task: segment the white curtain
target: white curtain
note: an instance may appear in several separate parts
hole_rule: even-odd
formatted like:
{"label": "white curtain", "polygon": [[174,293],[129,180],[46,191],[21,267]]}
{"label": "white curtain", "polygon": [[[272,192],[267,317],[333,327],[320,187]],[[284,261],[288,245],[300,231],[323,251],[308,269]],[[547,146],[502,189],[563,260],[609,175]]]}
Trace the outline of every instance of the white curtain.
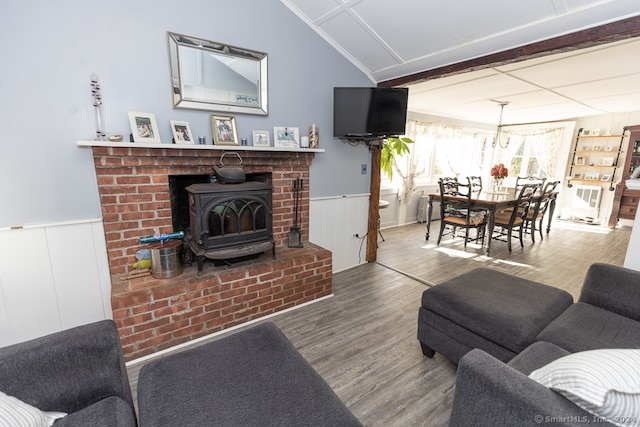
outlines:
{"label": "white curtain", "polygon": [[503,140],[509,138],[509,145],[503,149],[502,146],[497,154],[498,162],[509,164],[510,160],[515,157],[516,153],[520,148],[523,141],[526,145],[526,149],[530,150],[530,154],[534,156],[538,161],[542,174],[546,177],[550,177],[554,175],[556,165],[557,155],[561,142],[564,128],[527,129],[503,131]]}
{"label": "white curtain", "polygon": [[413,140],[410,153],[406,157],[404,162],[398,162],[398,164],[403,164],[401,173],[402,183],[401,192],[405,203],[409,204],[416,190],[416,176],[430,175],[434,165],[434,147],[440,143],[451,144],[460,141],[462,136],[462,128],[458,126],[412,120],[407,121],[406,136]]}

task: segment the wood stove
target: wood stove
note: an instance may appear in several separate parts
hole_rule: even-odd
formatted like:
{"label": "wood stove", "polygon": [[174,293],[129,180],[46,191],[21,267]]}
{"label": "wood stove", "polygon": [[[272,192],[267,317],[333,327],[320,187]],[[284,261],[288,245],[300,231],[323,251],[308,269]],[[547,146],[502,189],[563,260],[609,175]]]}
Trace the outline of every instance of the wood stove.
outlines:
{"label": "wood stove", "polygon": [[189,195],[190,234],[189,247],[195,255],[198,266],[198,275],[203,275],[204,258],[226,261],[259,254],[271,249],[273,258],[276,257],[272,226],[272,185],[254,180],[236,184],[206,183],[192,184],[186,188]]}

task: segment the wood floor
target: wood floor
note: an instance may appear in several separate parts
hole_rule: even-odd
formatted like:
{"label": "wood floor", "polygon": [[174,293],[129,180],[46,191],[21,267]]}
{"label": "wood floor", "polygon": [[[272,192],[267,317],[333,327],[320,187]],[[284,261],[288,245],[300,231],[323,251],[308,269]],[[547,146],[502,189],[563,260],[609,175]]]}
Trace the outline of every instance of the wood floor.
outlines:
{"label": "wood floor", "polygon": [[[439,354],[432,359],[423,357],[416,337],[418,309],[422,292],[431,284],[436,284],[479,266],[487,266],[565,289],[577,298],[586,269],[592,262],[605,262],[622,266],[631,228],[610,229],[569,223],[555,223],[550,235],[532,245],[529,235],[522,250],[515,239],[513,253],[508,253],[505,242],[494,242],[491,257],[484,256],[479,248],[470,245],[464,252],[461,239],[443,241],[439,247],[435,245],[438,221],[432,224],[432,238],[428,243],[424,237],[424,223],[381,230],[385,240],[379,239],[378,262],[358,266],[334,275],[334,297],[267,319],[277,325],[365,426],[442,426],[448,423],[455,381],[455,365]],[[138,374],[142,362],[128,367],[135,400]],[[210,340],[220,339],[224,334]]]}

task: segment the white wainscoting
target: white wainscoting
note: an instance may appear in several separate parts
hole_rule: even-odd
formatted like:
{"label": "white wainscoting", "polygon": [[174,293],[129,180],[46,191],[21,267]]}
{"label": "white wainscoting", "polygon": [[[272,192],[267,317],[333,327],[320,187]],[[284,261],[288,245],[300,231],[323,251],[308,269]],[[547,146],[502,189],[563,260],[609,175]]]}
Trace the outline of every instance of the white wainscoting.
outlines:
{"label": "white wainscoting", "polygon": [[[359,194],[331,197],[310,199],[310,241],[333,252],[333,272],[341,271],[366,262],[366,238],[369,202],[369,194]],[[361,238],[352,236],[357,233]]]}
{"label": "white wainscoting", "polygon": [[103,225],[101,218],[82,221],[36,225],[14,228],[0,229],[0,346],[5,346],[83,324],[112,317],[110,298],[111,287]]}

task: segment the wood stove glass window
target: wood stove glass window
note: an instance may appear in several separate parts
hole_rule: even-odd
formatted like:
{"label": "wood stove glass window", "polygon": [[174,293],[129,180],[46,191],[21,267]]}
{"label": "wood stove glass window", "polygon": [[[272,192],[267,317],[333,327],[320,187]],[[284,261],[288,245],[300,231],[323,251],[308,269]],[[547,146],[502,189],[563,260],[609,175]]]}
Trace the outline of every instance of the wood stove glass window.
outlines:
{"label": "wood stove glass window", "polygon": [[214,206],[209,212],[209,216],[208,220],[210,237],[214,237],[219,236],[223,237],[232,234],[240,234],[249,232],[253,232],[266,229],[266,211],[264,205],[254,200],[249,200],[238,198]]}

